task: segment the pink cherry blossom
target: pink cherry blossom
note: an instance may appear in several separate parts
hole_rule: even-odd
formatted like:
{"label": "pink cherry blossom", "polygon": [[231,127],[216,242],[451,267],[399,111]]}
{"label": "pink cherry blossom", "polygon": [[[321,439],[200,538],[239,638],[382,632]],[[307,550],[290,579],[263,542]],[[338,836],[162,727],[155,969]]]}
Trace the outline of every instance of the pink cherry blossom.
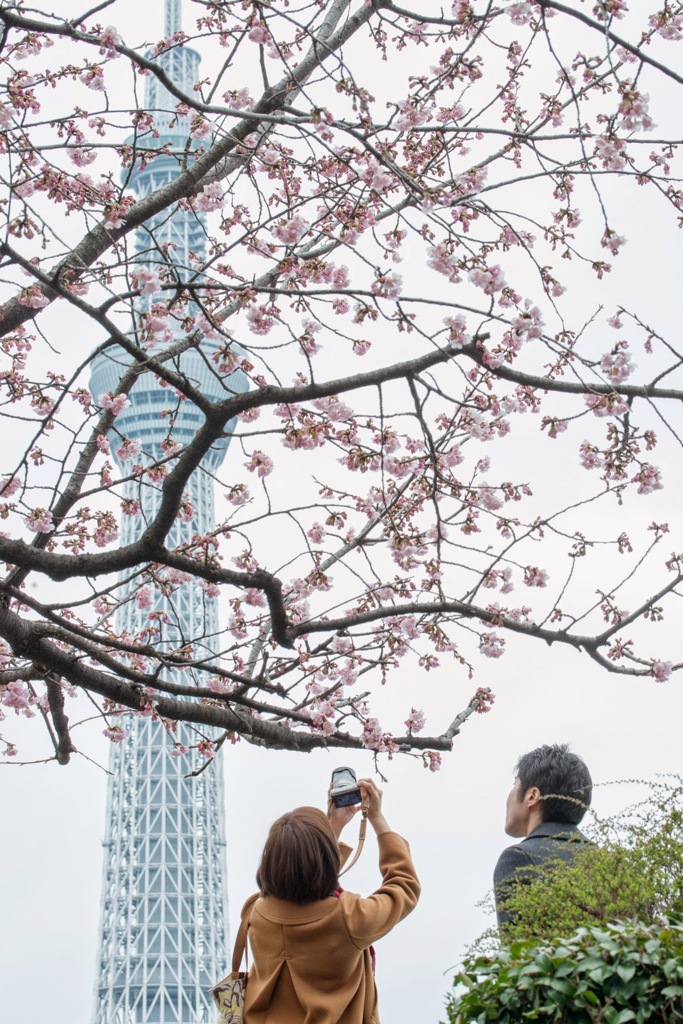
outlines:
{"label": "pink cherry blossom", "polygon": [[374,717],[369,717],[364,723],[361,738],[364,746],[370,749],[374,749],[378,750],[381,746],[382,742],[382,734],[378,719]]}
{"label": "pink cherry blossom", "polygon": [[478,687],[475,696],[479,702],[476,708],[476,712],[481,714],[489,712],[495,700],[495,694],[488,689],[482,687]]}
{"label": "pink cherry blossom", "polygon": [[631,478],[631,482],[639,484],[637,491],[638,494],[646,495],[658,490],[662,489],[663,485],[661,479],[661,471],[656,467],[647,463],[643,463],[637,473]]}
{"label": "pink cherry blossom", "polygon": [[140,454],[142,445],[140,440],[132,440],[126,439],[116,450],[115,454],[119,461],[125,462]]}
{"label": "pink cherry blossom", "polygon": [[[224,329],[219,330],[218,326],[213,324],[204,313],[200,311],[195,318],[193,328],[205,337],[214,340],[220,340],[224,334],[231,336],[232,332]],[[236,366],[237,360],[235,355],[227,349],[227,352],[216,353],[213,357],[214,361],[221,364],[221,372],[232,372]],[[229,359],[229,365],[225,362]]]}
{"label": "pink cherry blossom", "polygon": [[491,511],[496,511],[503,506],[503,499],[496,493],[495,489],[484,483],[478,491],[477,502],[481,507]]}
{"label": "pink cherry blossom", "polygon": [[118,725],[112,725],[114,726],[109,726],[103,730],[103,735],[107,737],[112,743],[119,743],[126,739],[126,734],[122,726]]}
{"label": "pink cherry blossom", "polygon": [[378,296],[391,299],[397,298],[400,296],[402,288],[402,279],[400,275],[396,273],[387,273],[379,276],[371,285],[371,291]]}
{"label": "pink cherry blossom", "polygon": [[158,291],[160,284],[160,277],[157,271],[147,267],[139,266],[132,269],[130,273],[131,286],[135,290],[139,290],[141,295],[150,295]]}
{"label": "pink cherry blossom", "polygon": [[453,283],[460,283],[461,277],[458,265],[458,259],[446,243],[440,243],[430,248],[429,255],[427,262],[428,266],[447,277]]}
{"label": "pink cherry blossom", "polygon": [[617,171],[624,169],[627,163],[622,143],[615,138],[607,137],[603,137],[596,140],[596,154],[601,161],[604,168]]}
{"label": "pink cherry blossom", "polygon": [[251,332],[257,335],[265,335],[269,333],[275,323],[271,308],[263,305],[257,306],[252,305],[246,310],[246,315]]}
{"label": "pink cherry blossom", "polygon": [[415,708],[411,708],[411,712],[405,723],[407,730],[412,733],[417,733],[423,729],[426,721],[424,712]]}
{"label": "pink cherry blossom", "polygon": [[27,717],[32,717],[33,713],[30,710],[31,706],[35,701],[27,685],[22,681],[10,681],[4,690],[0,691],[0,704],[13,709],[16,714],[22,713]]}
{"label": "pink cherry blossom", "polygon": [[100,395],[98,400],[101,407],[113,413],[116,418],[122,411],[130,406],[130,402],[126,395],[121,393],[115,394],[110,392],[105,394]]}
{"label": "pink cherry blossom", "polygon": [[524,584],[529,587],[546,587],[548,582],[548,575],[546,571],[537,567],[527,566],[524,570]]}
{"label": "pink cherry blossom", "polygon": [[625,342],[619,342],[612,351],[612,352],[603,356],[600,362],[600,366],[603,373],[612,384],[617,385],[627,380],[636,367],[632,362],[628,350],[628,344]]}
{"label": "pink cherry blossom", "polygon": [[168,310],[163,306],[155,304],[150,312],[141,317],[143,332],[143,338],[146,346],[153,346],[169,343],[173,338],[173,332],[171,328]]}
{"label": "pink cherry blossom", "polygon": [[198,585],[208,599],[213,599],[218,598],[221,592],[219,586],[212,582],[205,580],[200,580]]}
{"label": "pink cherry blossom", "polygon": [[472,17],[473,11],[471,3],[467,0],[454,0],[451,10],[452,17],[457,21],[466,21]]}
{"label": "pink cherry blossom", "polygon": [[145,586],[138,589],[135,595],[135,604],[138,609],[144,609],[152,607],[154,600],[153,589],[149,586]]}
{"label": "pink cherry blossom", "polygon": [[373,190],[379,192],[395,184],[394,176],[385,168],[372,159],[368,161],[360,176],[363,181]]}
{"label": "pink cherry blossom", "polygon": [[49,533],[53,530],[52,511],[38,508],[30,512],[26,520],[27,529],[35,533]]}
{"label": "pink cherry blossom", "polygon": [[263,478],[269,475],[273,469],[273,464],[272,459],[260,450],[255,450],[248,462],[243,463],[249,472],[256,472],[259,477]]}
{"label": "pink cherry blossom", "polygon": [[232,504],[236,506],[240,506],[247,503],[250,499],[250,494],[248,488],[243,484],[235,484],[226,495],[227,500]]}
{"label": "pink cherry blossom", "polygon": [[314,523],[312,527],[307,531],[307,535],[312,542],[316,544],[321,544],[325,537],[325,531],[323,526],[319,523]]}
{"label": "pink cherry blossom", "polygon": [[299,214],[296,214],[288,220],[277,223],[272,229],[274,236],[285,245],[292,246],[297,244],[309,228],[308,222]]}
{"label": "pink cherry blossom", "polygon": [[202,140],[211,136],[213,131],[213,127],[212,123],[201,115],[196,115],[193,119],[190,130],[190,137],[195,140]]}
{"label": "pink cherry blossom", "polygon": [[492,295],[501,290],[505,287],[505,280],[502,269],[499,265],[495,265],[487,269],[475,269],[469,272],[469,280],[478,287],[483,289],[485,294]]}
{"label": "pink cherry blossom", "polygon": [[534,12],[531,2],[516,2],[509,5],[506,10],[513,24],[519,26],[524,26],[530,22]]}
{"label": "pink cherry blossom", "polygon": [[192,502],[185,498],[183,498],[179,507],[176,518],[185,523],[191,523],[195,517],[195,511]]}
{"label": "pink cherry blossom", "polygon": [[657,14],[650,16],[647,23],[653,28],[665,39],[672,41],[680,41],[683,37],[683,14],[677,13],[664,9]]}
{"label": "pink cherry blossom", "polygon": [[161,448],[165,458],[169,458],[179,453],[183,448],[182,443],[169,437],[163,440],[161,444]]}
{"label": "pink cherry blossom", "polygon": [[104,547],[111,543],[115,542],[119,536],[119,532],[116,521],[110,513],[104,513],[98,519],[98,525],[93,534],[93,539],[97,547]]}
{"label": "pink cherry blossom", "polygon": [[601,241],[601,245],[609,250],[613,255],[617,255],[622,247],[627,241],[625,237],[618,235],[613,231],[607,228]]}
{"label": "pink cherry blossom", "polygon": [[671,661],[663,662],[656,659],[652,661],[651,669],[651,673],[657,682],[665,682],[670,678],[673,667]]}
{"label": "pink cherry blossom", "polygon": [[614,18],[620,19],[629,10],[625,0],[597,0],[594,8],[594,12],[599,21],[608,21]]}
{"label": "pink cherry blossom", "polygon": [[79,80],[89,88],[95,91],[104,91],[105,87],[103,74],[103,70],[100,66],[90,65],[79,75]]}
{"label": "pink cherry blossom", "polygon": [[480,638],[479,649],[480,653],[487,657],[496,659],[502,656],[504,652],[506,642],[504,638],[500,637],[493,633],[483,633]]}
{"label": "pink cherry blossom", "polygon": [[353,410],[346,404],[340,400],[338,396],[334,395],[319,399],[314,400],[314,407],[323,412],[331,419],[339,422],[343,422],[352,418],[353,414]]}
{"label": "pink cherry blossom", "polygon": [[145,471],[145,475],[154,483],[162,483],[168,475],[170,471],[169,466],[165,464],[155,465],[150,467]]}
{"label": "pink cherry blossom", "polygon": [[317,701],[312,710],[311,721],[314,730],[325,735],[332,735],[335,731],[335,727],[334,720],[336,716],[336,710],[334,704],[330,701]]}
{"label": "pink cherry blossom", "polygon": [[394,121],[394,126],[401,131],[408,131],[412,128],[420,126],[431,120],[433,113],[433,104],[426,106],[422,106],[409,100],[403,100],[398,103],[397,107],[399,115]]}
{"label": "pink cherry blossom", "polygon": [[442,756],[439,752],[431,751],[426,751],[422,754],[424,767],[428,767],[430,772],[436,772],[440,770],[442,762]]}
{"label": "pink cherry blossom", "polygon": [[104,221],[107,227],[114,230],[123,227],[127,216],[133,203],[132,197],[125,197],[122,201],[109,204],[105,209],[104,214]]}
{"label": "pink cherry blossom", "polygon": [[208,688],[217,693],[230,693],[235,685],[230,681],[219,676],[211,676],[208,681]]}
{"label": "pink cherry blossom", "polygon": [[231,90],[223,94],[223,98],[224,102],[237,109],[244,110],[249,110],[254,108],[254,101],[248,88],[245,87],[238,90]]}
{"label": "pink cherry blossom", "polygon": [[3,478],[0,482],[0,497],[7,498],[15,494],[22,486],[21,481],[17,476]]}
{"label": "pink cherry blossom", "polygon": [[248,36],[251,41],[260,45],[267,45],[271,40],[270,35],[264,23],[260,22],[256,22],[249,31]]}
{"label": "pink cherry blossom", "polygon": [[121,35],[115,27],[110,25],[103,30],[99,38],[100,44],[100,54],[109,58],[114,59],[120,56],[115,48],[123,43]]}
{"label": "pink cherry blossom", "polygon": [[225,197],[224,194],[224,187],[220,181],[215,181],[204,186],[202,190],[195,199],[195,208],[203,212],[209,212],[220,209],[223,205]]}
{"label": "pink cherry blossom", "polygon": [[511,325],[517,336],[522,337],[529,340],[542,337],[544,323],[540,309],[526,300],[524,310],[511,320]]}
{"label": "pink cherry blossom", "polygon": [[95,161],[97,157],[97,151],[93,148],[91,149],[79,147],[69,150],[69,157],[76,166],[81,167],[87,166]]}
{"label": "pink cherry blossom", "polygon": [[140,516],[142,512],[141,504],[138,500],[129,498],[124,498],[121,503],[121,508],[122,514],[130,516]]}
{"label": "pink cherry blossom", "polygon": [[654,128],[654,123],[648,113],[649,105],[649,96],[638,92],[635,86],[627,80],[620,84],[622,98],[619,108],[622,119],[618,128],[625,129],[629,131],[648,130]]}
{"label": "pink cherry blossom", "polygon": [[628,407],[625,401],[618,394],[602,395],[593,394],[586,396],[585,401],[586,405],[597,417],[622,416],[628,411]]}
{"label": "pink cherry blossom", "polygon": [[40,289],[39,285],[35,284],[23,290],[19,298],[19,302],[23,305],[31,308],[40,310],[49,304],[50,300]]}

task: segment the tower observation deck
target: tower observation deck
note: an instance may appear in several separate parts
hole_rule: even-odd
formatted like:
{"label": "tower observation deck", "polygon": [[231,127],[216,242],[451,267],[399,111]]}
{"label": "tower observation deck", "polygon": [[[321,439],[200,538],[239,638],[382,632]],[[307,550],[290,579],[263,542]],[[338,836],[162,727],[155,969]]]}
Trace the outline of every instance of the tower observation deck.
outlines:
{"label": "tower observation deck", "polygon": [[[127,738],[112,748],[105,840],[101,920],[93,1024],[210,1024],[214,1016],[207,989],[226,971],[227,905],[224,802],[220,761],[195,778],[187,779],[187,761],[171,755],[172,743],[161,725],[147,717],[133,716],[126,723]],[[166,151],[130,173],[129,183],[141,198],[177,177],[189,136],[189,120],[175,115],[176,99],[151,75],[146,81],[145,103],[161,136],[152,144]],[[151,268],[171,259],[182,275],[202,264],[206,249],[202,218],[187,208],[152,220],[136,233],[134,262]],[[142,443],[137,461],[151,463],[163,457],[170,428],[164,413],[173,402],[151,372],[139,377],[129,396],[130,404],[117,418],[112,450],[120,468],[129,473],[114,453],[121,436]],[[193,580],[179,585],[172,595],[158,598],[154,606],[166,619],[159,645],[174,648],[191,639],[196,651],[211,657],[217,649],[218,617],[216,605]],[[194,511],[191,521],[177,521],[167,541],[173,547],[209,530],[215,521],[213,477],[225,457],[229,436],[215,444],[191,478],[186,493]],[[173,363],[207,398],[217,400],[248,389],[247,378],[238,370],[226,379],[213,373],[211,359],[215,343],[206,340],[201,353],[192,348]],[[160,485],[138,478],[124,482],[123,498],[139,502],[142,514],[122,517],[121,538],[124,546],[134,541],[157,510],[161,496]],[[118,391],[119,380],[132,358],[115,346],[98,355],[93,364],[91,391],[94,396]],[[187,47],[175,47],[158,58],[169,77],[189,94],[198,78],[200,55]],[[148,625],[150,609],[124,598],[133,592],[124,582],[116,629],[136,635]],[[172,441],[186,446],[204,419],[191,402],[179,402],[174,409]],[[180,0],[165,0],[165,33],[167,38],[180,28]],[[189,746],[199,738],[188,727],[178,722],[176,742]],[[190,669],[176,669],[172,680],[189,685],[196,682]],[[139,300],[142,309],[161,295]]]}

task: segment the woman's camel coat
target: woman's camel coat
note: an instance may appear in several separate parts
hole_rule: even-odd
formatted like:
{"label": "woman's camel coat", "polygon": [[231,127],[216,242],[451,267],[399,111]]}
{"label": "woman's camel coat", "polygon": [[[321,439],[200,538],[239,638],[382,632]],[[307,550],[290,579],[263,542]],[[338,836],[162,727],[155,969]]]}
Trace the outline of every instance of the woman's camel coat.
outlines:
{"label": "woman's camel coat", "polygon": [[[367,899],[345,890],[338,896],[303,904],[255,895],[246,902],[241,917],[249,917],[249,937],[253,958],[246,991],[244,1024],[378,1024],[377,995],[372,968],[370,946],[410,913],[417,903],[420,889],[407,842],[396,833],[386,832],[377,837],[383,884]],[[342,860],[347,850],[342,844]]]}

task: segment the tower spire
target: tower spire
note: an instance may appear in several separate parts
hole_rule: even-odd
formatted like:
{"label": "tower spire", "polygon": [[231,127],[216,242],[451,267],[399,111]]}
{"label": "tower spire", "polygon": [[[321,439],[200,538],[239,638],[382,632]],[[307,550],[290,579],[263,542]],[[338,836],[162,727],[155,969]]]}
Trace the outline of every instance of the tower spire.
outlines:
{"label": "tower spire", "polygon": [[[153,74],[146,78],[145,93],[145,103],[147,110],[153,114],[155,119],[155,128],[167,137],[188,139],[189,123],[187,117],[178,117],[175,109],[179,99],[170,93]],[[200,54],[188,46],[175,44],[157,56],[153,53],[147,54],[159,63],[170,79],[187,95],[191,95],[199,76]],[[164,0],[164,37],[168,39],[181,30],[181,12],[182,0]]]}
{"label": "tower spire", "polygon": [[165,0],[165,29],[164,33],[166,38],[170,37],[177,31],[181,30],[181,0]]}

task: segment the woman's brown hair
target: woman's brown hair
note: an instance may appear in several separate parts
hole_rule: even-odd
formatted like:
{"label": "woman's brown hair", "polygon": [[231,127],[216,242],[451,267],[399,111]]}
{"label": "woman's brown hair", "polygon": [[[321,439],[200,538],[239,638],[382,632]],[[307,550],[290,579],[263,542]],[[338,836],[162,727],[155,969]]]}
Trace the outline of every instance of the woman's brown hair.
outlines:
{"label": "woman's brown hair", "polygon": [[332,895],[337,886],[340,863],[338,844],[326,815],[319,809],[312,807],[300,807],[280,817],[272,825],[265,845],[256,877],[257,884],[263,896],[272,896],[297,903],[305,903],[327,898]]}

